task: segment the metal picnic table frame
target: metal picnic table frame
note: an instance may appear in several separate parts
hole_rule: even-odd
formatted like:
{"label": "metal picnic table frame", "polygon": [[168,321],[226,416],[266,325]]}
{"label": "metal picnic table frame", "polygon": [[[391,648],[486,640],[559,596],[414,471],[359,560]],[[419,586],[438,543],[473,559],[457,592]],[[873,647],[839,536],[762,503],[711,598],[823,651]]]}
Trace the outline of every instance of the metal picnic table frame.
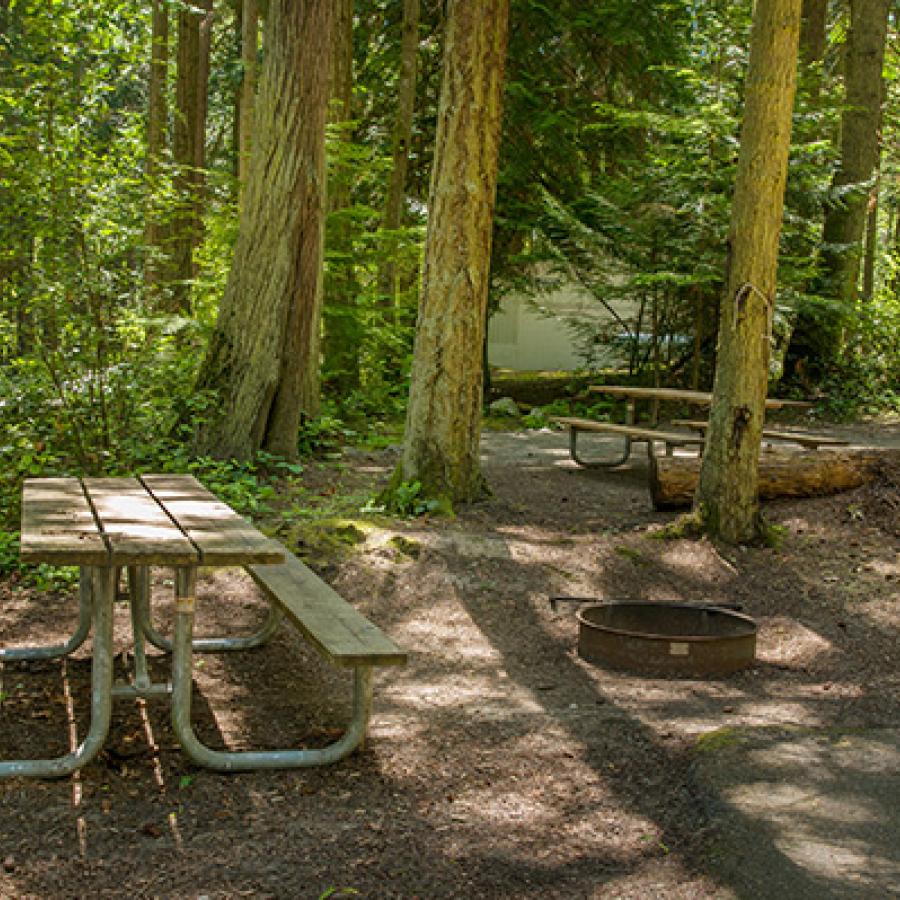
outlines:
{"label": "metal picnic table frame", "polygon": [[[333,761],[346,753],[367,721],[371,686],[368,669],[358,671],[354,681],[353,718],[345,736],[325,748],[252,751],[213,750],[200,742],[191,726],[192,651],[240,650],[260,645],[272,635],[281,616],[273,605],[259,630],[247,636],[193,639],[197,566],[239,566],[282,563],[285,549],[253,527],[190,476],[151,475],[134,478],[51,478],[26,480],[23,489],[21,554],[22,561],[79,566],[79,619],[74,635],[64,644],[0,649],[0,661],[50,659],[70,655],[82,645],[93,627],[90,730],[75,750],[56,758],[0,760],[0,776],[63,777],[80,768],[97,756],[108,734],[114,697],[171,696],[172,727],[185,753],[197,764],[223,770],[300,767]],[[131,683],[113,684],[113,609],[122,568],[128,571],[134,667]],[[152,625],[150,611],[150,565],[174,569],[175,618],[173,640],[163,637]],[[172,654],[172,683],[152,683],[148,673],[144,640]]]}

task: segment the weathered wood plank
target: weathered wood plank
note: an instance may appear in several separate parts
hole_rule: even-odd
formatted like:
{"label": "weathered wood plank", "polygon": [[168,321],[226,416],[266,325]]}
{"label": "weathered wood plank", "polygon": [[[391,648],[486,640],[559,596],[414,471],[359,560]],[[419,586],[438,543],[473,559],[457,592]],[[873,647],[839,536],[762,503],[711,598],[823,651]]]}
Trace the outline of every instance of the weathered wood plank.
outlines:
{"label": "weathered wood plank", "polygon": [[247,565],[247,570],[264,593],[281,607],[308,641],[336,666],[350,667],[360,665],[398,665],[407,663],[407,654],[378,628],[292,554],[286,553],[284,562],[277,565]]}
{"label": "weathered wood plank", "polygon": [[109,561],[109,550],[101,534],[80,482],[75,478],[36,478],[25,480],[23,486],[20,558],[25,563],[46,563],[60,565],[106,565]]}
{"label": "weathered wood plank", "polygon": [[[609,385],[595,385],[588,388],[590,392],[606,394],[631,399],[656,400],[691,403],[703,406],[711,404],[712,394],[708,392],[670,388],[640,387]],[[810,402],[776,398],[767,398],[765,402],[766,408],[775,410],[787,407],[796,408],[810,408],[814,405]]]}
{"label": "weathered wood plank", "polygon": [[251,563],[278,563],[284,559],[284,550],[279,543],[265,536],[199,483],[192,475],[145,475],[140,478],[145,487],[191,540],[199,551],[201,564],[210,566],[245,565]]}
{"label": "weathered wood plank", "polygon": [[682,432],[666,431],[638,426],[603,422],[575,417],[551,417],[551,421],[579,431],[584,431],[615,434],[629,437],[634,441],[658,441],[670,444],[690,444],[697,445],[703,443],[703,438],[697,435]]}
{"label": "weathered wood plank", "polygon": [[[796,443],[802,446],[815,449],[819,446],[843,446],[849,444],[848,440],[806,432],[794,432],[765,427],[762,430],[762,437],[770,439]],[[687,427],[704,433],[710,424],[704,421],[684,420],[673,420],[672,424]]]}
{"label": "weathered wood plank", "polygon": [[110,548],[110,563],[117,565],[191,565],[198,561],[199,553],[185,535],[176,527],[162,508],[135,478],[84,478],[85,490],[92,504]]}

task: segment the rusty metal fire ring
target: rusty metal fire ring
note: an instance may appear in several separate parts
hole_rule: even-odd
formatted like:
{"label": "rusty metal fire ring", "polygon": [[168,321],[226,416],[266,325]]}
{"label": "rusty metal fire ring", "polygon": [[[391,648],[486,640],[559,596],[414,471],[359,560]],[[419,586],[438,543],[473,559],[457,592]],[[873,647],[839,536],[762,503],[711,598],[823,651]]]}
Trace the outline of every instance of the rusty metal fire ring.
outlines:
{"label": "rusty metal fire ring", "polygon": [[600,665],[640,672],[687,675],[728,674],[752,664],[755,660],[757,623],[749,616],[714,606],[699,606],[680,603],[635,601],[605,603],[584,608],[577,613],[579,624],[578,654],[584,659]]}

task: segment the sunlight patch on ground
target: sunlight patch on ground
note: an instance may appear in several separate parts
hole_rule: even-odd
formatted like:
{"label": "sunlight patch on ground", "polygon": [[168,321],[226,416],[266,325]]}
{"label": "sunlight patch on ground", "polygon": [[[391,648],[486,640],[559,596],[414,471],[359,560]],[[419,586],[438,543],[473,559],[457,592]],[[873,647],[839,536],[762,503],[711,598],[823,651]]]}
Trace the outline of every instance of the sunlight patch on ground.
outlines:
{"label": "sunlight patch on ground", "polygon": [[[898,864],[884,858],[874,859],[871,846],[865,841],[848,838],[847,827],[876,824],[883,819],[883,809],[856,794],[843,799],[824,795],[822,786],[755,781],[737,786],[725,792],[725,796],[735,807],[752,816],[764,820],[775,832],[775,844],[785,855],[802,868],[837,883],[860,880],[885,886],[889,883],[880,877],[892,869],[894,877],[898,874]],[[840,823],[840,838],[827,839],[828,823]]]}
{"label": "sunlight patch on ground", "polygon": [[734,574],[734,568],[711,548],[699,548],[696,542],[677,541],[666,545],[660,556],[660,560],[663,564],[688,575],[692,580],[715,583]]}
{"label": "sunlight patch on ground", "polygon": [[763,617],[758,620],[759,628],[757,643],[757,658],[763,662],[794,667],[803,667],[816,662],[822,662],[825,655],[835,651],[831,641],[791,617]]}
{"label": "sunlight patch on ground", "polygon": [[516,828],[536,828],[543,827],[557,819],[558,814],[554,807],[523,793],[518,788],[501,792],[494,784],[484,788],[467,791],[455,799],[452,807],[451,818],[477,819],[480,827],[489,826],[504,826]]}
{"label": "sunlight patch on ground", "polygon": [[497,686],[495,679],[484,677],[478,678],[468,672],[432,682],[419,679],[404,686],[397,686],[391,694],[398,702],[424,709],[464,709],[470,712],[474,718],[492,721],[499,721],[514,718],[524,713],[530,715],[544,715],[542,706],[529,697],[528,693],[515,687]]}

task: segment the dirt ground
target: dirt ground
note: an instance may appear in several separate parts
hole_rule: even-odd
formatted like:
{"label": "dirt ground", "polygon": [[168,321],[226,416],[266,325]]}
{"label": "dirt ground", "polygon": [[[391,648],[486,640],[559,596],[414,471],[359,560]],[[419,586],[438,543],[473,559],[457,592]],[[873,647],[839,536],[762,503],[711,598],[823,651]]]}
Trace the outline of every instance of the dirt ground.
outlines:
{"label": "dirt ground", "polygon": [[[178,751],[162,700],[118,702],[105,752],[70,780],[0,782],[0,897],[222,897],[515,898],[880,897],[900,893],[898,846],[877,826],[835,841],[847,858],[819,865],[795,830],[786,837],[759,806],[778,796],[782,824],[792,819],[793,788],[825,767],[826,754],[843,747],[856,771],[878,777],[869,800],[900,808],[897,731],[900,703],[898,480],[894,472],[871,486],[833,497],[767,504],[767,515],[786,530],[780,547],[718,549],[708,541],[652,537],[674,514],[652,511],[642,455],[616,471],[580,470],[569,461],[565,434],[548,432],[486,432],[483,465],[494,496],[448,519],[384,520],[336,524],[331,542],[285,526],[281,531],[323,576],[411,653],[408,666],[378,672],[371,732],[365,750],[330,768],[226,776],[197,769]],[[284,627],[258,651],[196,657],[194,708],[199,737],[215,747],[316,745],[332,741],[348,715],[349,678],[327,667]],[[578,658],[575,603],[549,604],[555,595],[738,604],[760,623],[756,665],[726,678],[663,678],[606,670]],[[0,668],[0,752],[3,758],[59,755],[86,732],[90,644],[67,661],[8,663]],[[6,583],[0,587],[0,632],[6,645],[65,638],[75,623],[72,597],[48,598]],[[391,470],[396,451],[347,451],[342,460],[307,467],[304,479],[311,503],[371,494]],[[230,570],[204,573],[198,593],[199,620],[208,634],[252,627],[264,607],[246,575]],[[841,834],[874,810],[849,793],[803,818],[809,827]],[[900,426],[855,428],[853,440],[900,447]],[[168,624],[170,574],[154,572],[159,623]],[[795,891],[746,872],[751,866],[790,869]],[[128,612],[117,610],[117,647],[127,649]],[[151,665],[159,681],[167,679],[167,658],[154,652]]]}

